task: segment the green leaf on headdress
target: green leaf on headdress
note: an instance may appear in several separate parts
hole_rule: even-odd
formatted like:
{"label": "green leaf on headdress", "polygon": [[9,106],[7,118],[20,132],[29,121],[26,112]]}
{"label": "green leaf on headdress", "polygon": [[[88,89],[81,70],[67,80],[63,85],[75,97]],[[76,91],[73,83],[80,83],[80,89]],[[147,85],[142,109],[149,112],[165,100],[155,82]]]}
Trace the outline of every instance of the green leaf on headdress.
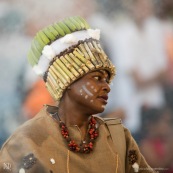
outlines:
{"label": "green leaf on headdress", "polygon": [[81,17],[79,16],[76,17],[79,18],[80,21],[85,25],[85,29],[89,29],[90,27],[88,23]]}
{"label": "green leaf on headdress", "polygon": [[80,22],[79,24],[78,21],[73,17],[69,17],[69,19],[71,22],[72,23],[76,26],[77,30],[82,30],[83,29],[81,25],[80,26]]}
{"label": "green leaf on headdress", "polygon": [[64,20],[65,25],[73,32],[77,30],[76,26],[67,18]]}
{"label": "green leaf on headdress", "polygon": [[32,51],[34,54],[36,58],[37,61],[41,55],[41,52],[37,49],[35,45],[35,41],[33,40],[31,44],[31,47]]}
{"label": "green leaf on headdress", "polygon": [[44,43],[45,45],[49,44],[51,40],[49,39],[43,31],[44,30],[42,30],[38,32],[38,35]]}
{"label": "green leaf on headdress", "polygon": [[48,37],[50,41],[54,41],[56,38],[52,32],[47,28],[44,28],[43,31],[47,37]]}
{"label": "green leaf on headdress", "polygon": [[32,51],[32,49],[30,49],[30,51],[28,53],[28,60],[32,67],[38,63],[38,61],[35,56],[35,55]]}
{"label": "green leaf on headdress", "polygon": [[81,27],[83,29],[87,29],[85,26],[85,25],[80,19],[78,16],[73,16],[75,17],[69,17],[72,18],[77,22],[78,22],[78,23]]}
{"label": "green leaf on headdress", "polygon": [[56,37],[54,38],[58,38],[59,34],[60,35],[56,29],[51,25],[47,27],[49,28],[47,29],[51,30],[49,31],[53,33],[52,34]]}
{"label": "green leaf on headdress", "polygon": [[35,46],[39,52],[43,52],[42,51],[44,47],[44,45],[41,45],[37,39],[35,37],[34,42]]}
{"label": "green leaf on headdress", "polygon": [[41,38],[38,33],[37,33],[34,39],[35,40],[39,43],[40,47],[42,47],[42,49],[45,45],[45,44]]}
{"label": "green leaf on headdress", "polygon": [[56,23],[60,26],[61,30],[62,28],[63,30],[66,34],[70,34],[72,32],[70,30],[63,21]]}
{"label": "green leaf on headdress", "polygon": [[54,23],[53,26],[57,31],[58,32],[60,36],[65,36],[66,35],[64,31],[63,32],[63,28],[62,30],[61,27],[56,23]]}
{"label": "green leaf on headdress", "polygon": [[76,31],[85,30],[89,28],[91,28],[90,27],[86,21],[82,18],[79,16],[73,16],[75,17],[70,17],[63,20],[59,22],[53,23],[53,24],[46,27],[38,32],[34,38],[34,39],[31,45],[31,48],[28,54],[28,59],[29,63],[33,66],[37,64],[39,60],[42,53],[43,47],[58,39],[68,34],[72,33]]}

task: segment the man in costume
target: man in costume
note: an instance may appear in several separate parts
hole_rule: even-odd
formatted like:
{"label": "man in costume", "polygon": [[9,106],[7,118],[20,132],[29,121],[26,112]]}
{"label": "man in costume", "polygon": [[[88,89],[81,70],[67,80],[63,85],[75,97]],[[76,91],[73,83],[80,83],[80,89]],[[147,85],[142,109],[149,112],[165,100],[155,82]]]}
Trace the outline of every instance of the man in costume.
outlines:
{"label": "man in costume", "polygon": [[0,158],[0,173],[10,172],[17,173],[58,173],[98,173],[103,172],[114,173],[150,172],[154,172],[148,165],[139,150],[136,143],[128,130],[122,126],[120,119],[104,119],[93,115],[103,112],[106,105],[110,89],[109,85],[115,74],[115,68],[101,47],[99,40],[101,32],[97,29],[93,30],[82,17],[70,17],[58,22],[50,25],[37,33],[32,43],[31,48],[28,54],[28,59],[34,70],[38,75],[43,76],[46,86],[48,90],[57,103],[56,107],[45,105],[41,111],[32,119],[23,124],[6,142],[1,149]]}

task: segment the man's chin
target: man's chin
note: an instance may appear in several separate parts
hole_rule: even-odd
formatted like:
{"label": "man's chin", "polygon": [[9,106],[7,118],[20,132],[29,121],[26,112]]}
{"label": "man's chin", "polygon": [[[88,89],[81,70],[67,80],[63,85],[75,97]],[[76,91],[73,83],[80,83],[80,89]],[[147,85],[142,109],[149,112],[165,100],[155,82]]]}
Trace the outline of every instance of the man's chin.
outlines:
{"label": "man's chin", "polygon": [[97,111],[97,114],[100,113],[104,112],[106,105],[102,105]]}

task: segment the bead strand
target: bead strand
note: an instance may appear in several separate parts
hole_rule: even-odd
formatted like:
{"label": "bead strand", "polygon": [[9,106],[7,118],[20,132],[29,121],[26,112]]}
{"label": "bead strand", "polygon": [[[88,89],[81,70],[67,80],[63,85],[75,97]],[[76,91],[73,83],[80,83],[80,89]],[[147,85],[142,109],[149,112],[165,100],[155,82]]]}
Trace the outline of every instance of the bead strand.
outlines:
{"label": "bead strand", "polygon": [[70,138],[69,134],[68,129],[65,124],[66,123],[63,123],[60,119],[60,125],[61,133],[63,137],[64,138],[65,138],[68,144],[68,146],[70,150],[75,152],[86,153],[86,154],[91,152],[93,149],[94,142],[99,135],[98,130],[96,127],[97,123],[97,122],[94,117],[91,117],[91,118],[89,122],[89,127],[88,134],[90,139],[89,139],[88,143],[83,144],[82,142],[79,147],[78,143],[77,145],[75,141]]}

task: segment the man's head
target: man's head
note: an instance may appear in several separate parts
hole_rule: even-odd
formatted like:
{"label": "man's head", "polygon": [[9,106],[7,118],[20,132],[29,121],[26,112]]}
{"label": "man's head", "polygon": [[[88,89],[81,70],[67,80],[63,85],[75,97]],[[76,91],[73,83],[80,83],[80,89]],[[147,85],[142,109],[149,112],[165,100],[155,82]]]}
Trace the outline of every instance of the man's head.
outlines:
{"label": "man's head", "polygon": [[100,32],[97,28],[96,30],[90,29],[90,27],[84,19],[80,17],[70,17],[59,22],[52,24],[38,32],[33,40],[30,50],[28,54],[28,59],[34,70],[38,75],[42,76],[46,84],[47,89],[55,100],[59,102],[62,97],[65,90],[72,84],[80,78],[89,73],[94,71],[105,70],[109,73],[110,77],[109,83],[115,74],[115,68],[101,47],[99,40],[100,36]]}
{"label": "man's head", "polygon": [[73,102],[73,107],[78,107],[78,109],[86,110],[87,108],[87,113],[90,114],[94,114],[103,112],[107,103],[108,97],[108,93],[110,92],[110,88],[109,85],[110,79],[109,72],[108,72],[105,70],[95,70],[97,71],[93,71],[86,74],[82,77],[80,78],[72,84],[70,86],[63,95],[62,100],[68,100],[68,104],[69,103]]}

